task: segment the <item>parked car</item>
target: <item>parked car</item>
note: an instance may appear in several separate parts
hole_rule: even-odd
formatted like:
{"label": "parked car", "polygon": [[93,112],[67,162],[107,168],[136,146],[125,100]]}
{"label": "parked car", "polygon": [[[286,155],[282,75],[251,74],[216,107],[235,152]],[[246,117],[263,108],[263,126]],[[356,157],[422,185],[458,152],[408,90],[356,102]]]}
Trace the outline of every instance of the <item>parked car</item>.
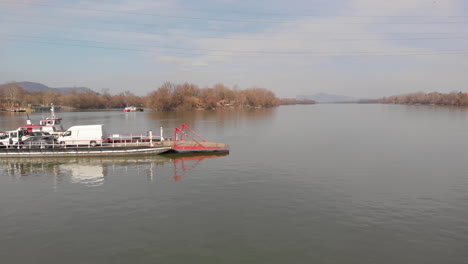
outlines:
{"label": "parked car", "polygon": [[22,148],[51,148],[57,145],[55,139],[49,136],[32,136],[20,142]]}
{"label": "parked car", "polygon": [[38,132],[31,132],[27,135],[30,136],[50,136],[50,133],[48,132],[42,132],[36,131]]}

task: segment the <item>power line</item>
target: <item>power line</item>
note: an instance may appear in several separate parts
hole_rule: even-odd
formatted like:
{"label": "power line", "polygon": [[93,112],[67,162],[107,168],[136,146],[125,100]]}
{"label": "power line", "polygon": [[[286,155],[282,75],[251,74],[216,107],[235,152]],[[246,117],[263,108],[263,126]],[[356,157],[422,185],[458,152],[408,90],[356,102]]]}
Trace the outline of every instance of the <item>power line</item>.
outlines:
{"label": "power line", "polygon": [[[351,57],[384,56],[402,56],[425,55],[441,55],[464,54],[468,54],[468,50],[459,49],[461,50],[443,50],[428,52],[405,52],[383,51],[374,52],[364,51],[296,51],[298,52],[286,51],[277,52],[269,51],[232,51],[210,50],[192,50],[195,51],[199,51],[225,53],[229,54],[217,54],[195,53],[180,53],[180,52],[168,54],[169,55],[188,55],[208,57],[224,57],[229,56],[258,58],[265,57],[265,55],[279,55],[324,56],[336,57],[337,56]],[[107,46],[85,45],[72,43],[70,44],[59,43],[47,41],[29,40],[20,39],[21,42],[25,42],[37,44],[42,44],[63,46],[67,47],[71,46],[76,47],[91,48],[111,50],[142,52],[147,52],[154,53],[158,51],[147,49],[123,48]],[[0,37],[1,39],[9,41],[18,41],[18,39],[6,37]],[[258,56],[247,55],[243,54],[234,54],[237,53],[244,53],[253,54]],[[179,48],[182,50],[190,51],[189,49],[185,49]],[[171,49],[169,48],[161,48],[164,49]]]}
{"label": "power line", "polygon": [[[224,22],[242,22],[242,20],[231,19],[211,18],[194,17],[186,16],[171,15],[161,14],[146,13],[123,11],[109,10],[99,9],[80,7],[74,7],[60,6],[48,4],[36,3],[31,3],[27,4],[23,3],[14,3],[19,4],[31,6],[39,6],[56,8],[65,9],[92,11],[97,12],[111,13],[122,14],[139,15],[157,17],[178,18],[178,19],[201,20],[211,21]],[[284,23],[279,21],[270,21],[252,20],[249,22],[264,23]]]}
{"label": "power line", "polygon": [[[245,10],[241,11],[235,10],[230,9],[230,10],[225,9],[217,10],[200,9],[183,7],[178,7],[176,8],[170,8],[177,10],[186,10],[199,12],[226,13],[242,14],[259,15],[277,16],[300,17],[324,17],[324,14],[313,13],[315,14],[309,13],[295,14],[280,12],[252,11]],[[404,15],[340,15],[328,15],[333,17],[352,18],[464,18],[468,17],[468,16],[464,15],[410,15],[412,16]]]}
{"label": "power line", "polygon": [[[307,13],[309,14],[293,14],[285,12],[269,12],[254,10],[256,11],[245,10],[241,11],[230,9],[215,10],[213,9],[200,9],[184,7],[170,7],[171,10],[186,10],[200,12],[223,13],[246,14],[255,15],[259,15],[299,17],[324,17],[323,15],[315,13],[315,14]],[[108,10],[88,8],[78,8],[67,6],[63,6],[33,2],[16,2],[14,3],[0,3],[4,5],[13,5],[34,6],[38,6],[77,10],[75,9],[83,10],[101,12],[115,13],[126,14],[138,15],[153,16],[157,16],[160,14],[153,14],[137,12],[125,11]],[[333,17],[354,18],[464,18],[468,17],[468,16],[464,15],[394,15],[329,15]],[[224,21],[229,21],[231,20],[218,19]],[[203,19],[201,18],[192,18],[195,19]],[[205,19],[210,19],[212,18],[202,18]],[[218,20],[217,18],[213,18],[213,19]]]}
{"label": "power line", "polygon": [[[56,8],[72,10],[81,10],[107,13],[126,14],[144,16],[161,17],[183,19],[205,21],[230,22],[247,22],[281,24],[297,24],[297,22],[275,21],[268,20],[238,19],[210,18],[204,17],[197,17],[174,15],[163,14],[145,13],[125,11],[110,10],[89,8],[83,7],[74,7],[60,6],[48,4],[38,3],[13,3],[16,4],[32,6],[39,6]],[[468,23],[468,21],[436,21],[438,22],[430,21],[430,22],[427,21],[423,22],[345,22],[339,23],[335,22],[333,23],[317,22],[312,24],[393,24],[397,25],[416,24],[464,24]],[[392,17],[390,16],[376,16],[379,17]],[[468,17],[468,16],[459,16],[462,17]],[[394,16],[397,17],[402,17],[400,16]]]}
{"label": "power line", "polygon": [[[126,33],[132,33],[154,35],[159,36],[180,37],[185,38],[208,39],[242,40],[245,41],[269,41],[273,38],[245,38],[209,36],[186,34],[171,33],[163,32],[143,31],[125,30],[104,28],[88,27],[79,26],[73,25],[66,25],[67,29],[74,28],[80,30],[107,31],[119,32]],[[458,33],[449,33],[452,34],[461,34],[464,36],[446,37],[420,37],[408,38],[402,37],[388,38],[342,38],[342,37],[319,40],[317,41],[353,41],[386,40],[428,40],[432,39],[437,40],[460,39],[464,39],[468,37],[463,35],[468,34],[468,32],[460,32]],[[30,24],[38,26],[53,27],[57,28],[62,29],[62,26],[56,24],[46,23],[42,23],[27,21],[9,20],[0,18],[0,21],[5,21],[11,23]],[[422,34],[450,34],[445,32],[446,33],[419,33]],[[285,36],[281,33],[281,36],[277,36],[276,38]],[[261,35],[264,32],[260,32]]]}
{"label": "power line", "polygon": [[[96,20],[92,23],[101,23],[115,25],[129,25],[133,26],[152,27],[156,27],[162,29],[162,28],[167,29],[167,27],[164,27],[160,24],[140,23],[136,23],[133,21],[129,24],[125,22],[110,21],[104,20]],[[64,17],[47,15],[47,16],[35,14],[19,14],[2,11],[0,11],[4,14],[8,16],[27,17],[35,17],[49,19],[55,19],[63,21],[64,19],[70,21],[70,17]],[[217,29],[209,28],[199,29],[191,27],[182,27],[179,25],[175,26],[177,27],[171,26],[170,29],[198,30],[201,30],[210,32],[211,31],[215,32],[230,33],[243,33],[245,32],[234,31],[223,29]],[[296,32],[291,32],[286,34],[312,34],[318,32],[306,31]],[[449,34],[445,32],[439,34]],[[468,23],[467,21],[462,23]],[[405,24],[403,23],[397,23],[400,24]],[[264,33],[269,33],[267,32],[261,32]],[[349,22],[345,24],[350,24]],[[467,31],[463,33],[468,33]],[[5,16],[2,17],[5,19]],[[393,24],[395,23],[390,23]],[[257,40],[259,39],[254,39]]]}
{"label": "power line", "polygon": [[[145,34],[163,36],[179,37],[188,38],[193,38],[216,39],[220,39],[243,40],[263,40],[258,38],[246,38],[224,37],[205,36],[197,35],[183,34],[171,33],[167,33],[144,31],[127,30],[113,29],[105,28],[87,27],[72,25],[66,25],[67,29],[73,28],[81,30],[94,30],[119,32]],[[11,23],[29,24],[37,26],[56,27],[60,28],[63,27],[57,24],[42,23],[27,21],[9,20],[1,18],[0,17],[0,21],[5,21]]]}
{"label": "power line", "polygon": [[[88,40],[78,39],[64,38],[59,39],[55,39],[55,41],[66,42],[77,42],[90,43],[94,45],[96,44],[113,45],[127,45],[139,47],[148,47],[165,49],[186,50],[189,48],[176,47],[172,46],[171,47],[163,46],[159,46],[152,44],[131,43],[115,42],[104,41]],[[358,41],[367,40],[365,41],[372,40],[423,40],[429,38],[424,38],[402,39],[397,38],[395,39],[334,39],[318,41],[318,42],[335,41]],[[190,49],[195,50],[203,52],[228,52],[251,53],[257,53],[257,51],[250,51],[228,50],[204,49]],[[29,39],[44,40],[44,39],[40,37],[17,34],[3,35],[9,37],[24,38]],[[264,53],[279,53],[284,52],[288,53],[293,51],[268,51]],[[454,39],[468,39],[468,34],[467,36],[456,38]],[[440,38],[441,40],[445,40],[447,38]],[[50,39],[45,40],[49,42]]]}

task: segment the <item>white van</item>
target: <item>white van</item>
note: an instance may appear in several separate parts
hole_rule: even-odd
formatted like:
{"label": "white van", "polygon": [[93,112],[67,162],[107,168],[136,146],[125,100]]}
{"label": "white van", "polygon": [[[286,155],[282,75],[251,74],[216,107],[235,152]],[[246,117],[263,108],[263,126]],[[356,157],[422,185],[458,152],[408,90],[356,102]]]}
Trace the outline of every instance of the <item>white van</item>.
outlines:
{"label": "white van", "polygon": [[83,145],[94,146],[102,144],[105,134],[103,125],[83,125],[81,126],[73,126],[66,130],[57,140],[58,143],[64,145]]}
{"label": "white van", "polygon": [[24,131],[20,130],[13,130],[15,131],[11,131],[1,132],[0,139],[0,147],[9,146],[14,146],[14,145],[18,146],[21,140],[24,139]]}

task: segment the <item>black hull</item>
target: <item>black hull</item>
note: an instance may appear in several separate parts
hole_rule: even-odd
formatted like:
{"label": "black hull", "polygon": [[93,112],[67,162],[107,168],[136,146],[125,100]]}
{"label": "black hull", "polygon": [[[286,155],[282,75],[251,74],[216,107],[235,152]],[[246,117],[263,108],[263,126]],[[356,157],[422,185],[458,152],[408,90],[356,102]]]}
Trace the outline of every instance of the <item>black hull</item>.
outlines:
{"label": "black hull", "polygon": [[3,157],[57,157],[80,156],[117,156],[140,155],[159,154],[164,153],[170,150],[170,147],[154,147],[148,146],[114,147],[109,146],[105,147],[101,147],[73,147],[41,148],[8,148],[0,149],[0,158]]}

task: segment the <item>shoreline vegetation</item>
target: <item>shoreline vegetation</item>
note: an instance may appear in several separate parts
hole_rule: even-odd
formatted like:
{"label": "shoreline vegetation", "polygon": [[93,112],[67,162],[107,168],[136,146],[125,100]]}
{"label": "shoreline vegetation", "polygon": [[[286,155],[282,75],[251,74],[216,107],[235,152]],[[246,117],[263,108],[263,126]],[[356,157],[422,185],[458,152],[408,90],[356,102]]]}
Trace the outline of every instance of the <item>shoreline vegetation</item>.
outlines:
{"label": "shoreline vegetation", "polygon": [[453,106],[468,106],[468,93],[456,92],[446,94],[435,92],[430,93],[415,93],[397,96],[385,97],[379,100],[379,103],[388,104],[396,104],[417,105],[415,104],[424,105],[430,105]]}
{"label": "shoreline vegetation", "polygon": [[[201,88],[197,85],[188,83],[178,84],[167,82],[144,96],[138,96],[129,91],[123,92],[112,96],[106,88],[102,93],[92,91],[80,92],[73,89],[67,93],[52,90],[27,92],[19,85],[13,82],[0,86],[0,111],[9,111],[13,109],[20,109],[28,111],[35,109],[47,108],[52,104],[68,110],[99,110],[122,109],[128,106],[143,107],[157,111],[192,110],[206,110],[228,108],[266,108],[284,105],[316,104],[315,100],[300,100],[292,98],[277,98],[273,92],[263,88],[250,88],[241,90],[236,87],[230,88],[222,84],[217,84],[211,87]],[[445,93],[434,92],[428,93],[420,92],[402,95],[386,97],[378,99],[362,99],[350,102],[336,102],[340,103],[370,103],[393,104],[420,105],[463,106],[468,106],[468,93],[459,92]]]}
{"label": "shoreline vegetation", "polygon": [[19,85],[13,82],[6,84],[0,86],[0,108],[7,111],[11,109],[26,109],[31,110],[33,106],[50,106],[51,104],[58,105],[64,108],[85,110],[86,109],[122,109],[127,106],[143,106],[152,110],[162,111],[185,110],[211,109],[222,108],[240,108],[249,107],[262,108],[275,107],[280,105],[303,104],[313,104],[316,102],[312,100],[280,99],[276,97],[274,93],[264,88],[251,88],[242,90],[235,87],[231,89],[222,84],[217,84],[212,87],[201,88],[197,85],[188,83],[178,84],[167,82],[145,96],[138,96],[129,91],[124,92],[116,95],[111,95],[108,90],[101,93],[93,92],[78,92],[73,90],[69,93],[63,93],[52,90],[43,91],[27,92]]}

